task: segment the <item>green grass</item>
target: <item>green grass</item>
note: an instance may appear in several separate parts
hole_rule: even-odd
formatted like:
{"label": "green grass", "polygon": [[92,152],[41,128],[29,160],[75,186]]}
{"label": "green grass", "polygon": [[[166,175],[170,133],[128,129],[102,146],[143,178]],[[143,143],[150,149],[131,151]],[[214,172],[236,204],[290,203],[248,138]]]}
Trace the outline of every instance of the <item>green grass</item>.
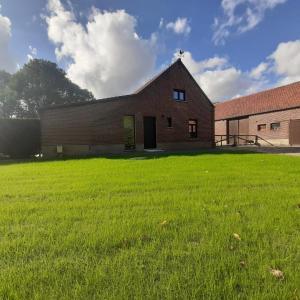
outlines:
{"label": "green grass", "polygon": [[[300,194],[300,158],[261,154],[200,154],[154,157],[143,160],[134,160],[127,158],[104,158],[0,165],[0,299],[300,299]],[[271,267],[284,271],[284,279],[280,280],[270,274]],[[240,234],[241,241],[234,238],[233,233]],[[241,266],[240,261],[245,261],[245,266]]]}

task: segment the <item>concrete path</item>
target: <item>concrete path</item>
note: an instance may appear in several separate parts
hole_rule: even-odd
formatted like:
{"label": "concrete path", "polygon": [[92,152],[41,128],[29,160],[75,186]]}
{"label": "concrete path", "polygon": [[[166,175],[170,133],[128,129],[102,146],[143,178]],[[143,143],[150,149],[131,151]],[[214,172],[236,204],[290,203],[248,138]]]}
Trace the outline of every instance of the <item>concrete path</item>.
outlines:
{"label": "concrete path", "polygon": [[300,147],[275,147],[269,147],[245,146],[241,146],[239,147],[220,147],[220,149],[236,151],[246,151],[262,153],[279,154],[283,155],[300,156]]}

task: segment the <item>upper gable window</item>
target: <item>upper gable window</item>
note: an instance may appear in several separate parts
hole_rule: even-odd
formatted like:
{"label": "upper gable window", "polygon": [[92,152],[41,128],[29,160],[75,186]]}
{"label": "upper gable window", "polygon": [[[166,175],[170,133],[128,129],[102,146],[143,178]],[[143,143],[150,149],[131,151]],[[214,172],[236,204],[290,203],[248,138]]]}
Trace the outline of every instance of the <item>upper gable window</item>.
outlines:
{"label": "upper gable window", "polygon": [[173,91],[173,99],[177,101],[185,101],[186,99],[186,95],[185,90],[181,90],[175,89]]}

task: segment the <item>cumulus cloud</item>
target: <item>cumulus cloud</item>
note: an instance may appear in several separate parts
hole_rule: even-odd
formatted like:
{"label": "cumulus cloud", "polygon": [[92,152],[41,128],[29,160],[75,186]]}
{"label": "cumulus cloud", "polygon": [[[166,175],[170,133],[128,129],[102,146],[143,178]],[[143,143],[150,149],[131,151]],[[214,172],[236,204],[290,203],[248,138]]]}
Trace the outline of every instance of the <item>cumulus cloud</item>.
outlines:
{"label": "cumulus cloud", "polygon": [[259,79],[263,77],[264,73],[265,74],[269,67],[269,64],[265,62],[260,63],[257,67],[256,67],[251,70],[250,76],[255,79]]}
{"label": "cumulus cloud", "polygon": [[16,67],[13,57],[9,48],[9,45],[11,37],[11,22],[9,18],[1,14],[1,4],[0,6],[0,68],[9,72],[11,72],[15,71]]}
{"label": "cumulus cloud", "polygon": [[280,43],[275,51],[269,57],[273,64],[273,71],[280,77],[279,84],[286,84],[297,81],[300,81],[300,40],[294,40],[296,41],[291,41],[284,43]]}
{"label": "cumulus cloud", "polygon": [[274,85],[278,86],[291,83],[293,82],[300,81],[300,40],[294,40],[296,41],[283,42],[278,45],[276,49],[272,54],[267,57],[265,61],[261,63],[255,68],[253,68],[250,74],[252,78],[259,79],[266,79],[270,75],[273,77]]}
{"label": "cumulus cloud", "polygon": [[190,52],[186,52],[183,58],[183,62],[192,74],[200,86],[213,102],[229,99],[245,94],[254,92],[262,88],[263,81],[259,82],[252,78],[248,72],[244,72],[236,68],[229,63],[227,58],[217,56],[201,61],[196,61]]}
{"label": "cumulus cloud", "polygon": [[137,20],[123,10],[119,10],[114,12],[102,11],[94,8],[87,23],[83,26],[76,18],[73,12],[66,9],[59,0],[48,0],[48,16],[45,18],[48,26],[48,37],[56,46],[56,55],[58,59],[65,59],[70,62],[67,71],[68,77],[77,84],[92,91],[96,97],[107,97],[131,92],[142,81],[152,73],[155,67],[156,51],[156,39],[154,33],[149,39],[145,39],[139,36],[136,31]]}
{"label": "cumulus cloud", "polygon": [[241,34],[250,30],[256,27],[263,19],[266,11],[275,8],[277,5],[285,3],[288,0],[222,0],[221,6],[222,6],[224,17],[222,18],[216,18],[213,26],[214,30],[213,40],[216,45],[225,43],[226,38],[233,33]]}
{"label": "cumulus cloud", "polygon": [[[240,96],[250,94],[262,90],[295,82],[300,80],[300,39],[279,44],[273,53],[251,70],[243,71],[230,64],[227,58],[217,56],[204,60],[196,61],[190,52],[186,52],[182,60],[194,77],[198,83],[208,96],[214,102],[234,98]],[[174,54],[174,60],[175,58],[177,54]]]}
{"label": "cumulus cloud", "polygon": [[178,19],[174,22],[171,22],[166,25],[166,28],[173,31],[176,34],[180,34],[187,35],[191,32],[191,28],[187,19],[188,18],[176,18]]}

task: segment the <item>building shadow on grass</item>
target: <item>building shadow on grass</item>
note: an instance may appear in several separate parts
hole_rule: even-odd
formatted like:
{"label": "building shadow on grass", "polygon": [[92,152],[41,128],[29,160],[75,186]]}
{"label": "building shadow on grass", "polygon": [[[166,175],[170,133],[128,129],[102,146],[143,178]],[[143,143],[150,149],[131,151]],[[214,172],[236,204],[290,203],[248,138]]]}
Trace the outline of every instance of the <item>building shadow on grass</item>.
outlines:
{"label": "building shadow on grass", "polygon": [[194,157],[202,155],[223,155],[230,154],[234,155],[239,154],[258,154],[258,152],[250,149],[226,149],[216,148],[214,149],[193,150],[177,151],[150,151],[152,152],[144,151],[131,151],[125,152],[121,154],[105,154],[78,156],[71,156],[51,158],[45,158],[39,157],[27,159],[0,159],[0,167],[2,166],[14,164],[35,163],[56,162],[74,160],[86,160],[98,158],[102,158],[114,160],[147,160],[164,158],[169,157],[181,157],[185,156],[190,157]]}

